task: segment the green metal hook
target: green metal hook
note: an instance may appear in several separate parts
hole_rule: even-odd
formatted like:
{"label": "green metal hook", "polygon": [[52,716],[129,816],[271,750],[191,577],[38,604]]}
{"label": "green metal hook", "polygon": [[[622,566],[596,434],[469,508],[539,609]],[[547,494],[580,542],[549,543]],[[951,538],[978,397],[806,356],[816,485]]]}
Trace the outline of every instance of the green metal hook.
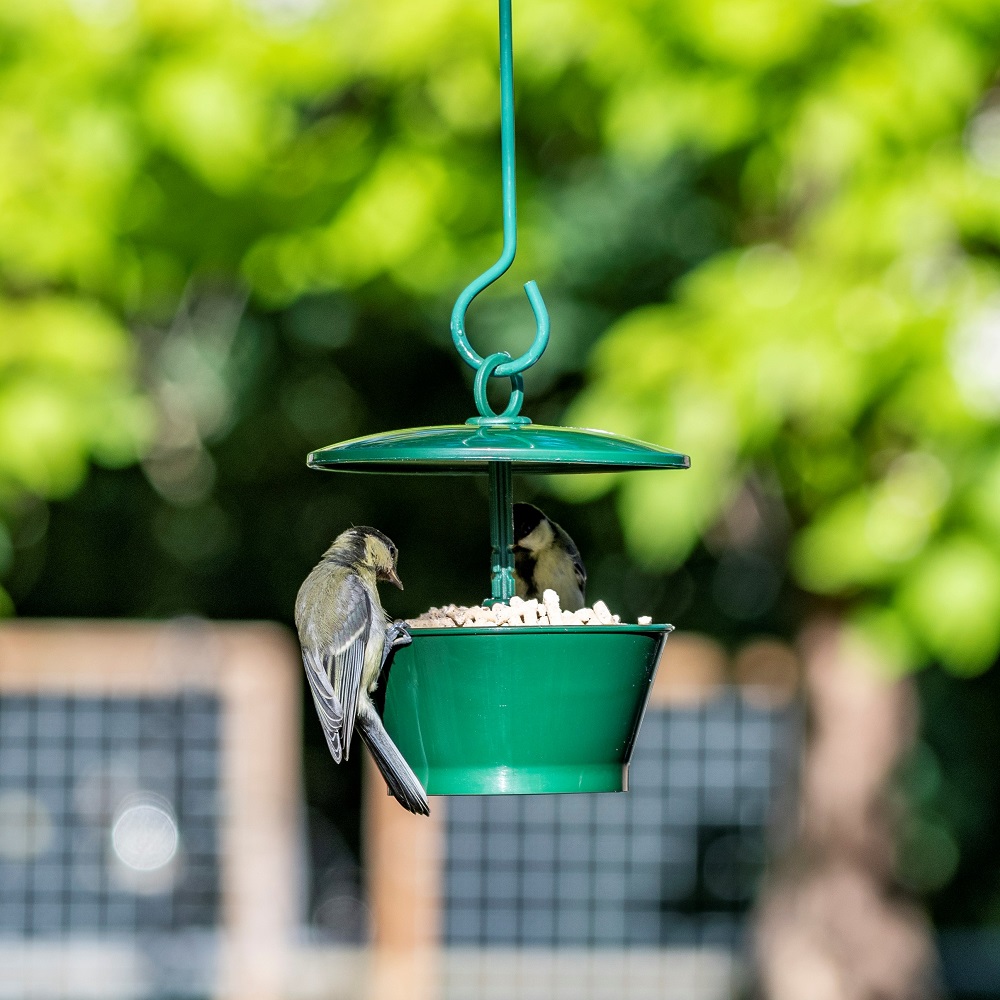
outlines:
{"label": "green metal hook", "polygon": [[[511,0],[499,0],[501,108],[501,161],[503,224],[503,246],[501,256],[494,265],[470,283],[457,298],[451,315],[451,329],[453,341],[462,359],[474,369],[481,370],[485,359],[470,346],[465,329],[465,316],[470,305],[478,294],[501,277],[510,267],[516,255],[517,235],[516,210],[516,176],[515,155]],[[536,363],[546,348],[550,331],[550,321],[544,301],[536,283],[530,280],[524,287],[535,318],[536,332],[530,348],[519,357],[496,366],[490,374],[498,377],[513,377]],[[493,411],[479,408],[481,415],[487,419]]]}
{"label": "green metal hook", "polygon": [[[474,397],[480,416],[469,420],[469,424],[516,426],[530,423],[529,418],[518,416],[523,400],[523,379],[521,373],[539,360],[547,345],[550,332],[549,316],[537,284],[531,280],[524,287],[535,318],[536,330],[533,342],[525,353],[512,361],[508,352],[498,352],[484,358],[471,347],[465,331],[465,316],[470,305],[478,294],[502,276],[510,267],[515,257],[517,240],[516,209],[516,183],[511,0],[499,0],[501,111],[501,156],[503,243],[501,256],[494,265],[470,283],[457,298],[451,316],[452,339],[461,357],[475,370]],[[491,596],[486,603],[509,600],[515,593],[514,562],[512,464],[506,461],[490,461],[489,466],[489,484],[492,557],[491,562]],[[506,408],[498,415],[487,399],[486,385],[491,377],[510,378],[511,394]]]}

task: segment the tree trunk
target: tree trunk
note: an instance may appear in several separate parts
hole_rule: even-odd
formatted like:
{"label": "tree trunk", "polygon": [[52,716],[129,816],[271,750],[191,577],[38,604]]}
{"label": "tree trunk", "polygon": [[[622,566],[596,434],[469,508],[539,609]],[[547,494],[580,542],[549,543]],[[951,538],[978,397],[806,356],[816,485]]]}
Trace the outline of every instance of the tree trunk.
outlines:
{"label": "tree trunk", "polygon": [[911,680],[891,678],[872,650],[852,639],[836,621],[821,621],[804,630],[802,640],[808,718],[795,820],[790,841],[764,886],[755,920],[754,947],[759,993],[767,1000],[921,1000],[937,995],[936,960],[930,929],[923,915],[895,882],[896,831],[900,810],[891,786],[895,768],[913,741],[917,709]]}

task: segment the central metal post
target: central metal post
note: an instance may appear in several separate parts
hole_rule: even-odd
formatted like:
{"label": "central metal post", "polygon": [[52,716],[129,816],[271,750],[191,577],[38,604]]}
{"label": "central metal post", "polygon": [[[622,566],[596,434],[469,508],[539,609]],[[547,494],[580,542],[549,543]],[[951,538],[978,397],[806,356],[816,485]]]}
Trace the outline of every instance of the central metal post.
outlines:
{"label": "central metal post", "polygon": [[490,519],[492,552],[491,569],[491,603],[502,601],[507,602],[515,593],[513,543],[514,545],[513,514],[512,468],[510,462],[489,462]]}

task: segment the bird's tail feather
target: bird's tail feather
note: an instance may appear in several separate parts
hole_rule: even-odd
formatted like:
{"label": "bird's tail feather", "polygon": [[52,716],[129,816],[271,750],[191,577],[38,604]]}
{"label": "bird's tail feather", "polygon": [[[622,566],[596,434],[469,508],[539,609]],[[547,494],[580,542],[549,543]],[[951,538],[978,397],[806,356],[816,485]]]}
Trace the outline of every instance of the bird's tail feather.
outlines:
{"label": "bird's tail feather", "polygon": [[429,807],[425,791],[414,773],[387,733],[372,703],[364,698],[358,705],[357,727],[364,742],[368,748],[391,793],[403,807],[416,814],[429,815]]}

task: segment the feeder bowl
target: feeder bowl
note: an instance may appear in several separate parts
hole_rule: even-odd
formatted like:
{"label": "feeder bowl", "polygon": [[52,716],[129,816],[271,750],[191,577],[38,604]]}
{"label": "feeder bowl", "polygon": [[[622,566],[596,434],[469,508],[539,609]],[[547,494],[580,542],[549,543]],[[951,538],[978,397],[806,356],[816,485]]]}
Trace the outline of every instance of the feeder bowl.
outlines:
{"label": "feeder bowl", "polygon": [[388,732],[429,794],[516,794],[626,791],[631,753],[670,625],[622,625],[610,626],[413,629],[413,643],[397,651],[387,681],[384,721]]}

